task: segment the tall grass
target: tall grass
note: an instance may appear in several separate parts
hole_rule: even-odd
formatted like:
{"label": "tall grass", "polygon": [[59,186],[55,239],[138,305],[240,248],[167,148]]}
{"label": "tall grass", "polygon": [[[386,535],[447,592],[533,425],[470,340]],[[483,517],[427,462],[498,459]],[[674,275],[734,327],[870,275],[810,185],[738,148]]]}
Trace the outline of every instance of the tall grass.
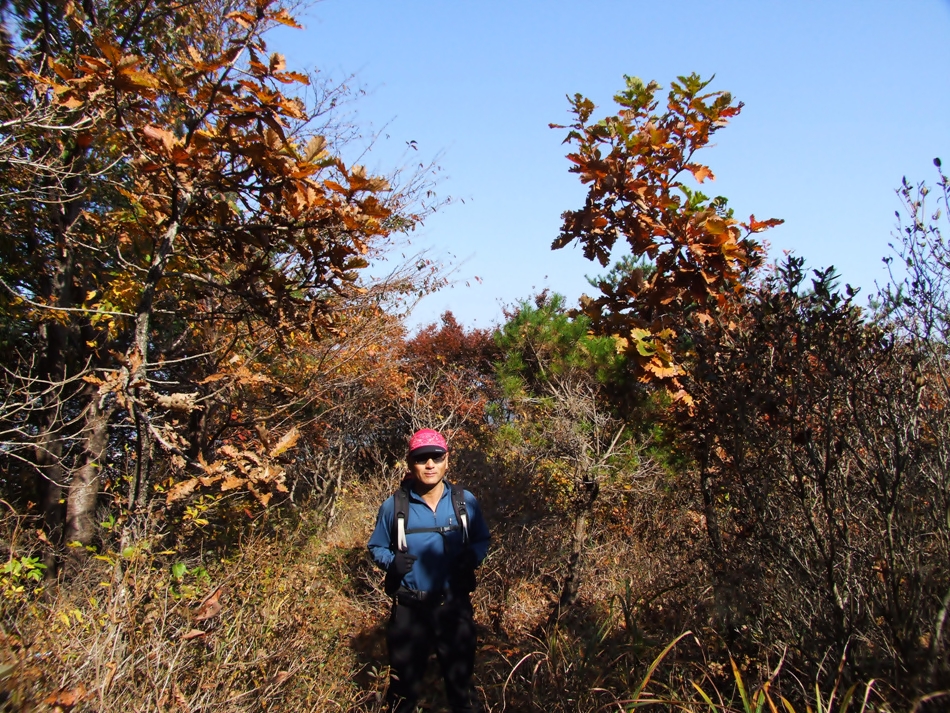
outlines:
{"label": "tall grass", "polygon": [[[0,710],[135,712],[142,711],[337,711],[379,713],[387,680],[382,629],[389,606],[364,550],[377,506],[390,487],[389,481],[349,485],[332,526],[317,525],[307,510],[266,514],[239,545],[221,552],[198,551],[186,556],[141,545],[120,553],[102,551],[68,580],[6,600],[0,649]],[[579,603],[551,624],[549,615],[559,559],[555,521],[541,521],[514,534],[499,526],[494,551],[482,569],[475,603],[481,641],[474,684],[485,713],[544,711],[554,713],[649,710],[713,713],[932,713],[950,701],[940,692],[910,702],[880,682],[847,682],[843,660],[810,680],[769,649],[733,650],[711,629],[667,635],[689,597],[701,608],[703,591],[654,585],[647,553],[607,533],[595,541]],[[433,712],[445,709],[438,673],[433,661],[423,702]],[[17,558],[33,554],[18,549]]]}
{"label": "tall grass", "polygon": [[[356,680],[365,665],[351,643],[354,627],[366,622],[366,611],[340,572],[347,549],[327,546],[324,539],[302,523],[288,519],[272,523],[268,534],[252,535],[231,554],[217,559],[207,554],[183,562],[170,553],[155,554],[140,550],[113,563],[111,555],[89,560],[81,573],[41,594],[6,621],[0,657],[0,675],[9,710],[69,709],[108,712],[153,711],[374,710],[384,680]],[[118,564],[122,576],[114,576]]]}

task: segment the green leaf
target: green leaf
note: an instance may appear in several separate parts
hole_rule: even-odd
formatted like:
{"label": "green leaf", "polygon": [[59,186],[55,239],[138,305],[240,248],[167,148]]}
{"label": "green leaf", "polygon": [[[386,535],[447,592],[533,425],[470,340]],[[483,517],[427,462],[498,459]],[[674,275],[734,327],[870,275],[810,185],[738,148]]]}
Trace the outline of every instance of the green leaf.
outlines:
{"label": "green leaf", "polygon": [[739,669],[734,659],[730,655],[730,661],[736,682],[743,704],[744,710],[747,713],[751,713],[752,709],[749,700],[741,674]]}

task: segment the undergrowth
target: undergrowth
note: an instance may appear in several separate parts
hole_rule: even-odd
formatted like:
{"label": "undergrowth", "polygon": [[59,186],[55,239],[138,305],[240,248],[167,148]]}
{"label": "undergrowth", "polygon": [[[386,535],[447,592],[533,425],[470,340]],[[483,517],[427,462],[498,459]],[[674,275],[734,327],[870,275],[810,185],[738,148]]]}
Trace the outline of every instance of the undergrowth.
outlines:
{"label": "undergrowth", "polygon": [[[22,591],[6,591],[0,658],[0,711],[315,711],[380,712],[387,678],[383,628],[389,606],[364,547],[388,483],[354,484],[342,498],[331,526],[318,525],[305,509],[268,512],[242,541],[224,552],[195,552],[189,557],[143,547],[86,558],[85,565],[69,579],[48,585],[31,578]],[[880,682],[844,682],[838,662],[826,662],[817,680],[803,679],[780,651],[732,649],[710,626],[671,636],[689,598],[699,610],[708,594],[671,583],[667,573],[628,540],[604,534],[592,544],[581,600],[572,610],[551,618],[559,556],[558,521],[544,518],[529,523],[498,522],[492,554],[482,568],[475,603],[481,639],[474,683],[484,711],[591,713],[599,711],[664,710],[707,712],[857,713],[943,710],[941,694],[909,702]],[[423,703],[430,712],[446,709],[434,661]],[[24,537],[9,561],[38,556],[23,548]]]}

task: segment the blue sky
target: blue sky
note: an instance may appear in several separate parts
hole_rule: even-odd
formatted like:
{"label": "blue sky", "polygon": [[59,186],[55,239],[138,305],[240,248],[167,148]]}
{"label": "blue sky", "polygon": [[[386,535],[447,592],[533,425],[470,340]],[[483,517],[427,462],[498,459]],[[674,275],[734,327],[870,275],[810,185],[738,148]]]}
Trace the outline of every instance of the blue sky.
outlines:
{"label": "blue sky", "polygon": [[[898,203],[894,190],[902,179],[934,181],[933,157],[950,161],[950,0],[731,1],[537,0],[322,0],[299,17],[307,29],[273,35],[269,49],[284,52],[290,66],[314,68],[335,79],[352,74],[368,94],[356,106],[356,119],[367,132],[382,131],[368,165],[382,169],[439,156],[442,178],[436,190],[454,199],[412,236],[414,246],[457,266],[455,286],[427,298],[416,308],[410,324],[433,322],[447,308],[469,326],[488,327],[502,319],[501,307],[548,287],[573,300],[590,289],[584,275],[603,272],[575,247],[550,251],[563,211],[579,207],[585,192],[565,160],[564,132],[547,126],[569,121],[565,96],[580,91],[599,105],[597,116],[613,111],[611,96],[622,87],[624,73],[663,84],[682,74],[717,75],[711,88],[730,91],[746,108],[700,157],[718,177],[705,193],[727,196],[738,217],[784,218],[787,223],[767,234],[774,258],[789,249],[806,258],[811,267],[835,265],[844,281],[872,292],[875,282],[887,279],[880,259],[887,254]],[[419,151],[406,151],[408,141],[415,141]]]}

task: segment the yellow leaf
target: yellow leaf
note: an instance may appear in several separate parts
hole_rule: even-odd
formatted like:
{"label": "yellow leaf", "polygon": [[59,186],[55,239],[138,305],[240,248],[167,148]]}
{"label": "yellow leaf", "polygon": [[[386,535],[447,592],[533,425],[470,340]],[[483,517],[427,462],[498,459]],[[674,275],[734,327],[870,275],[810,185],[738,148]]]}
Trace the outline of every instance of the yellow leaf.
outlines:
{"label": "yellow leaf", "polygon": [[116,64],[122,59],[122,53],[120,48],[110,42],[106,36],[100,35],[94,42],[104,57],[112,64]]}
{"label": "yellow leaf", "polygon": [[159,81],[149,73],[129,68],[120,70],[119,76],[125,83],[135,87],[146,88],[158,88],[160,85]]}
{"label": "yellow leaf", "polygon": [[644,366],[644,369],[659,378],[670,378],[676,376],[681,373],[679,368],[675,365],[667,366],[660,360],[654,358]]}
{"label": "yellow leaf", "polygon": [[299,438],[299,433],[295,427],[292,427],[279,441],[270,452],[270,456],[275,458],[287,451],[295,445]]}
{"label": "yellow leaf", "polygon": [[281,9],[276,13],[271,16],[271,19],[290,27],[297,29],[303,29],[285,9]]}
{"label": "yellow leaf", "polygon": [[706,221],[705,226],[710,233],[714,235],[721,235],[726,233],[728,229],[727,223],[722,219],[713,217]]}
{"label": "yellow leaf", "polygon": [[222,373],[218,373],[211,375],[202,380],[197,383],[204,384],[214,382],[228,377],[228,374]]}

